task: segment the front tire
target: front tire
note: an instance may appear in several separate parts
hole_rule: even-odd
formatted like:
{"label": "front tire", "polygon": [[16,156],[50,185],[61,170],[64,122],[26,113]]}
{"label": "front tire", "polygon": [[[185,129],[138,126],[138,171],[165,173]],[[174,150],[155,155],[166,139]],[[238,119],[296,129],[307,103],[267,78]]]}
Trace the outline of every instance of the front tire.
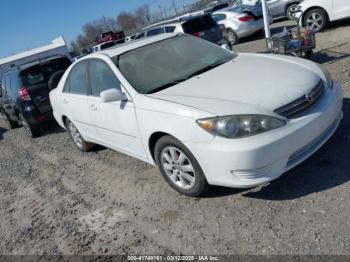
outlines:
{"label": "front tire", "polygon": [[304,16],[303,23],[305,27],[314,31],[315,32],[320,32],[324,30],[327,27],[328,23],[328,16],[326,12],[323,9],[317,8],[311,10]]}
{"label": "front tire", "polygon": [[78,130],[72,122],[68,118],[66,121],[66,129],[74,143],[78,149],[84,152],[87,152],[91,150],[94,146],[94,144],[88,142],[83,138]]}
{"label": "front tire", "polygon": [[197,197],[205,193],[209,188],[209,186],[202,170],[198,162],[193,155],[181,142],[170,136],[163,136],[157,141],[154,153],[157,165],[163,177],[168,183],[173,188],[180,193],[193,197]]}

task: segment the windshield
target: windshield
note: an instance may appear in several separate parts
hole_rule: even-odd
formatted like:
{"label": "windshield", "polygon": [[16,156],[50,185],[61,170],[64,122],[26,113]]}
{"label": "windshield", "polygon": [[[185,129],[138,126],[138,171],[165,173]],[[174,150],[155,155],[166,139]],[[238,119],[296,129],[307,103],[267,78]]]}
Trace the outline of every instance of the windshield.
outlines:
{"label": "windshield", "polygon": [[156,92],[186,80],[196,75],[209,70],[221,64],[232,60],[236,55],[222,48],[202,39],[186,35],[181,35],[135,49],[119,56],[113,59],[119,69],[124,76],[134,88],[138,92],[143,94]]}

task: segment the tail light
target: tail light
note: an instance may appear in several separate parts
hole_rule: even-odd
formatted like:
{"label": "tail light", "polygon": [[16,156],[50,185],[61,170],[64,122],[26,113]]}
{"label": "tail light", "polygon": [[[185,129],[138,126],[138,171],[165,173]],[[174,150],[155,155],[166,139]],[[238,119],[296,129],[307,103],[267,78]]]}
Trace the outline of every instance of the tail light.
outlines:
{"label": "tail light", "polygon": [[242,22],[248,22],[253,20],[255,19],[251,16],[243,16],[245,17],[241,17],[238,19]]}
{"label": "tail light", "polygon": [[29,95],[28,91],[25,87],[21,87],[18,92],[19,96],[19,100],[22,101],[30,101],[31,99]]}
{"label": "tail light", "polygon": [[197,37],[201,37],[205,34],[202,32],[194,32],[196,33],[192,33],[192,35]]}

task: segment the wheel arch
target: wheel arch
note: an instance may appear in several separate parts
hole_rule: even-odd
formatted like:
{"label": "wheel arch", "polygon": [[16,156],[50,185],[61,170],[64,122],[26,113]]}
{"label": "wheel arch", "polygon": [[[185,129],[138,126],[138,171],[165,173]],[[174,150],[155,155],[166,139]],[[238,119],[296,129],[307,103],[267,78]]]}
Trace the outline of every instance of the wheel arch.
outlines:
{"label": "wheel arch", "polygon": [[298,1],[293,1],[288,3],[287,3],[285,7],[284,13],[286,16],[287,14],[288,16],[287,11],[290,6],[295,4],[299,5],[301,3]]}
{"label": "wheel arch", "polygon": [[327,17],[326,16],[328,23],[330,20],[330,18],[328,13],[326,9],[320,6],[312,6],[308,8],[308,10],[307,8],[303,14],[302,20],[302,24],[305,28],[306,24],[305,26],[305,17],[307,13],[314,9],[322,9],[325,13]]}
{"label": "wheel arch", "polygon": [[148,141],[148,147],[151,155],[154,162],[156,162],[154,153],[155,149],[155,146],[157,142],[161,137],[166,136],[171,136],[175,138],[175,137],[170,134],[165,132],[157,131],[158,132],[154,132],[150,137]]}

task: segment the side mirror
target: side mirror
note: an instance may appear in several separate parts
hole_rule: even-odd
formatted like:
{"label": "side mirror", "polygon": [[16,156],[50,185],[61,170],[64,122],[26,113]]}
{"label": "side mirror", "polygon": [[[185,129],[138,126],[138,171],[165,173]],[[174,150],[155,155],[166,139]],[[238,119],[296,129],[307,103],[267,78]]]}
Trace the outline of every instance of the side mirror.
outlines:
{"label": "side mirror", "polygon": [[126,94],[119,89],[111,88],[113,89],[108,89],[102,92],[101,92],[100,96],[102,100],[102,102],[106,103],[113,102],[122,101],[127,100],[127,98]]}

